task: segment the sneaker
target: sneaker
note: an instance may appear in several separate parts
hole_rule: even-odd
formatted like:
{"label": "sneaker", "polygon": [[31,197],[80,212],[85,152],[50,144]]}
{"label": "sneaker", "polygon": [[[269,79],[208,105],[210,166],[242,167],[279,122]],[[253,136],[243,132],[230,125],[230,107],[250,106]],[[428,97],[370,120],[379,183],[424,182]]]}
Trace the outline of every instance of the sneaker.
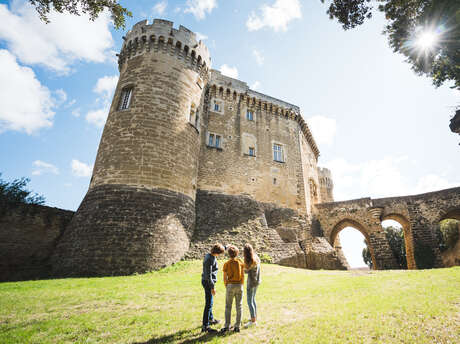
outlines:
{"label": "sneaker", "polygon": [[220,331],[221,334],[227,333],[229,330],[229,328],[227,327],[223,327]]}
{"label": "sneaker", "polygon": [[209,327],[202,327],[202,328],[201,332],[214,333],[218,332],[217,330],[212,328],[208,326]]}
{"label": "sneaker", "polygon": [[240,328],[238,327],[234,327],[234,332],[239,333],[240,332]]}
{"label": "sneaker", "polygon": [[257,322],[248,321],[245,325],[244,327],[247,328],[254,326],[258,325],[257,324]]}
{"label": "sneaker", "polygon": [[220,320],[214,319],[209,322],[211,326],[212,325],[215,325],[220,323]]}

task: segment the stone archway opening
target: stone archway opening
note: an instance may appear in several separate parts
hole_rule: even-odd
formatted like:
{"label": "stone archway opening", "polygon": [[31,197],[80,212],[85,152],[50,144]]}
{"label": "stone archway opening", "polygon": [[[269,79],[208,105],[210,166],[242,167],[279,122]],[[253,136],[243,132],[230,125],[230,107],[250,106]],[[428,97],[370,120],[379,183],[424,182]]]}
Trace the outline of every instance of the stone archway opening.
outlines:
{"label": "stone archway opening", "polygon": [[443,262],[443,266],[448,267],[456,266],[460,265],[460,208],[447,212],[439,221],[439,225],[437,233],[437,239],[441,255],[441,258]]}
{"label": "stone archway opening", "polygon": [[411,230],[410,223],[404,216],[396,214],[392,214],[384,217],[381,223],[381,225],[384,230],[387,241],[394,256],[399,269],[416,269],[414,254],[413,240]]}
{"label": "stone archway opening", "polygon": [[[377,267],[373,249],[370,244],[370,240],[367,229],[359,223],[353,220],[343,220],[335,226],[331,233],[330,242],[337,252],[341,260],[345,262],[348,269],[377,269]],[[363,258],[366,256],[367,259]]]}

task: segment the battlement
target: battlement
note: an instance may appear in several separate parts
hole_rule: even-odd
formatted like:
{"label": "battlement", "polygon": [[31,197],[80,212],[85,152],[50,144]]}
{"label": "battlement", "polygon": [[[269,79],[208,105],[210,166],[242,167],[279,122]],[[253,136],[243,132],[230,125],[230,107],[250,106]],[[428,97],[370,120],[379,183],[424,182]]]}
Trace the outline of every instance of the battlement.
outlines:
{"label": "battlement", "polygon": [[135,24],[129,32],[123,37],[124,41],[119,57],[119,66],[120,70],[124,62],[128,59],[146,52],[153,51],[161,51],[175,56],[189,63],[201,73],[208,73],[211,63],[209,51],[205,44],[200,40],[198,41],[194,32],[181,25],[176,30],[173,26],[173,22],[156,18],[151,25],[146,19]]}
{"label": "battlement", "polygon": [[262,110],[270,113],[288,118],[297,121],[303,134],[315,155],[317,160],[319,155],[319,150],[311,132],[307,124],[301,115],[299,107],[290,103],[278,99],[250,89],[246,82],[241,81],[224,75],[219,71],[212,69],[209,84],[211,92],[211,96],[219,97],[226,100],[229,100],[246,102],[248,107]]}
{"label": "battlement", "polygon": [[323,185],[327,187],[332,187],[333,185],[333,181],[332,177],[331,172],[329,169],[322,167],[318,167],[317,169],[319,182]]}

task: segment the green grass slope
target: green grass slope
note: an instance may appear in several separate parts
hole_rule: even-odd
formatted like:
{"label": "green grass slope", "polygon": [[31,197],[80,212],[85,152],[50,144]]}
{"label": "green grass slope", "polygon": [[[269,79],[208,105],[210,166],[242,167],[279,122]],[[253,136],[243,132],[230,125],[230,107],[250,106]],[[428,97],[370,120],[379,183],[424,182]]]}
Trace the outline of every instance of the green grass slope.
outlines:
{"label": "green grass slope", "polygon": [[[35,281],[12,283],[0,283],[0,343],[231,343],[460,343],[460,267],[445,269],[414,271],[344,272],[334,271],[313,271],[270,265],[262,265],[262,282],[257,295],[259,318],[259,326],[222,337],[201,334],[200,329],[204,298],[200,281],[201,261],[180,263],[157,272],[125,277],[90,278]],[[213,314],[223,320],[225,295],[223,284],[219,280]],[[250,318],[244,297],[243,320]]]}

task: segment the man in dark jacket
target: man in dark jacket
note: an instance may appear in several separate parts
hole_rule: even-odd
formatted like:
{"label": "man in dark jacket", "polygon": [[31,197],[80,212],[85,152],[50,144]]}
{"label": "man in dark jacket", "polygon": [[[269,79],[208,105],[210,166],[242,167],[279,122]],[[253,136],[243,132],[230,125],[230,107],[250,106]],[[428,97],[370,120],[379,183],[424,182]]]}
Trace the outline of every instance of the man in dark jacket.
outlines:
{"label": "man in dark jacket", "polygon": [[225,252],[224,248],[221,244],[217,244],[212,247],[211,252],[206,254],[203,261],[202,283],[205,293],[205,306],[203,314],[202,328],[202,332],[217,332],[216,330],[211,328],[210,326],[218,323],[219,321],[215,319],[212,312],[213,300],[213,296],[215,295],[215,291],[214,287],[217,280],[217,276],[218,266],[216,258],[221,254]]}

